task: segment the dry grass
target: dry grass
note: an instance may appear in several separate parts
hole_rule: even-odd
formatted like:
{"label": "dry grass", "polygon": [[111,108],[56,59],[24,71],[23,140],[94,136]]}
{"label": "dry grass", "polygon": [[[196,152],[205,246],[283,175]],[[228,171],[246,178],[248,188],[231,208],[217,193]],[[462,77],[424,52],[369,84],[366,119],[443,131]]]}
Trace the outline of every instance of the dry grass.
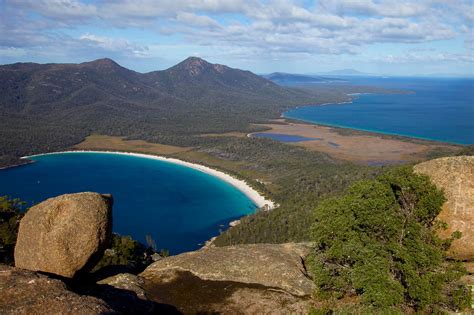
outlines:
{"label": "dry grass", "polygon": [[202,134],[199,136],[204,137],[241,137],[246,137],[247,135],[247,133],[237,132],[229,132],[225,133],[219,133],[221,134],[216,133]]}
{"label": "dry grass", "polygon": [[90,135],[82,142],[74,147],[75,149],[88,150],[107,150],[124,151],[135,152],[159,155],[171,155],[191,150],[191,148],[151,143],[141,140],[126,140],[122,137],[117,137],[101,135]]}
{"label": "dry grass", "polygon": [[458,147],[447,144],[440,144],[428,141],[414,141],[397,139],[371,133],[342,133],[333,128],[324,126],[310,124],[296,123],[289,123],[285,124],[266,124],[262,126],[272,128],[265,133],[272,133],[303,136],[304,137],[321,139],[290,143],[293,145],[301,146],[307,149],[326,153],[336,158],[364,163],[377,162],[395,163],[402,162],[413,162],[423,160],[430,151],[444,149],[456,151]]}

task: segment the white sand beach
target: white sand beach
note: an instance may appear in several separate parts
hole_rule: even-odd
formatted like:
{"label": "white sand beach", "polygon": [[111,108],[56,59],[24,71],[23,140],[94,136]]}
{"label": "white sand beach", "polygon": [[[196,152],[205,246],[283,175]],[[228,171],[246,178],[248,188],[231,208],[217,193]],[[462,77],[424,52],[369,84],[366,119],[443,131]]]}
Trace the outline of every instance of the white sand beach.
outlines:
{"label": "white sand beach", "polygon": [[68,153],[95,153],[128,155],[133,156],[163,161],[189,167],[202,172],[216,177],[230,184],[238,189],[248,197],[259,208],[266,208],[266,210],[272,210],[275,206],[274,202],[265,198],[243,180],[238,179],[221,171],[216,170],[203,165],[188,162],[173,158],[144,154],[128,152],[108,151],[97,151],[77,150],[75,151],[64,151],[34,155],[22,157],[22,159],[26,159],[37,156]]}

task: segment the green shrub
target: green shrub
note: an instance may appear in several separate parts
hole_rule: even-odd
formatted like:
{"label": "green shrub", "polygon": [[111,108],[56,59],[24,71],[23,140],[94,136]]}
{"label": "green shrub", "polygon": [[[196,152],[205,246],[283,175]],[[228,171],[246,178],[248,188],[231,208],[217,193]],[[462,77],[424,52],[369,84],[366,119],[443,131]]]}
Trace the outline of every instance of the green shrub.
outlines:
{"label": "green shrub", "polygon": [[[339,198],[328,199],[320,204],[314,212],[315,221],[311,229],[311,236],[316,246],[310,262],[319,295],[326,298],[340,298],[346,296],[357,296],[364,305],[392,311],[404,307],[433,311],[447,307],[455,310],[466,306],[469,300],[469,293],[457,282],[465,272],[460,264],[446,262],[445,252],[452,240],[443,240],[437,237],[434,231],[436,224],[435,220],[445,199],[442,192],[433,185],[427,177],[414,174],[411,167],[400,167],[388,171],[374,180],[359,181],[351,186],[347,194]],[[460,237],[458,233],[452,237]]]}
{"label": "green shrub", "polygon": [[16,242],[19,224],[20,221],[23,216],[24,208],[25,204],[18,199],[11,199],[6,196],[0,196],[0,263],[11,265],[14,263],[14,256],[13,258],[15,244]]}
{"label": "green shrub", "polygon": [[132,272],[139,272],[141,271],[152,262],[150,255],[154,253],[152,249],[146,247],[142,244],[134,240],[129,236],[123,236],[113,233],[111,244],[101,259],[93,269],[93,272],[100,270],[102,268],[110,266],[125,266]]}

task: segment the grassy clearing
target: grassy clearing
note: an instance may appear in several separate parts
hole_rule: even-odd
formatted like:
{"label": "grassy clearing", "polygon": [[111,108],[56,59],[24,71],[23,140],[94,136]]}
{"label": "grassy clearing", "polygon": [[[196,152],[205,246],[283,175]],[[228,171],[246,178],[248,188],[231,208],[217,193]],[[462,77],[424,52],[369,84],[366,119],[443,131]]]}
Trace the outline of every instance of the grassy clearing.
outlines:
{"label": "grassy clearing", "polygon": [[118,137],[94,134],[89,136],[82,142],[73,147],[76,149],[87,150],[105,150],[126,151],[160,155],[170,155],[191,150],[191,147],[182,147],[148,142],[141,140],[126,140],[125,137]]}

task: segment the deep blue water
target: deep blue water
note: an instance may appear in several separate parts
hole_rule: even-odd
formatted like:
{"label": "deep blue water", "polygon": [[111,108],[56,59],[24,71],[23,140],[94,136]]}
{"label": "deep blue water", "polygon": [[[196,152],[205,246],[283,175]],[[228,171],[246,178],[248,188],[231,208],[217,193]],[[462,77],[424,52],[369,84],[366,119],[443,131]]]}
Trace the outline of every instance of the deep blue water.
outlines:
{"label": "deep blue water", "polygon": [[322,140],[322,138],[311,138],[295,135],[280,134],[272,133],[255,133],[251,135],[258,138],[267,138],[283,142],[297,142],[313,140]]}
{"label": "deep blue water", "polygon": [[34,163],[0,171],[0,194],[19,198],[30,203],[37,203],[51,197],[66,193],[89,191],[112,194],[114,198],[113,215],[113,231],[123,235],[130,235],[135,239],[145,242],[145,234],[151,234],[160,249],[167,249],[174,254],[199,248],[199,244],[218,234],[220,229],[226,229],[229,222],[254,211],[257,207],[244,194],[233,186],[215,177],[190,168],[166,162],[144,158],[124,155],[97,153],[67,153],[33,157]]}
{"label": "deep blue water", "polygon": [[352,103],[301,107],[284,113],[284,117],[327,125],[341,127],[428,139],[461,144],[474,144],[474,79],[437,79],[415,78],[368,78],[349,78],[349,84],[358,85],[376,86],[391,89],[398,89],[416,92],[412,94],[367,94],[357,95]]}

